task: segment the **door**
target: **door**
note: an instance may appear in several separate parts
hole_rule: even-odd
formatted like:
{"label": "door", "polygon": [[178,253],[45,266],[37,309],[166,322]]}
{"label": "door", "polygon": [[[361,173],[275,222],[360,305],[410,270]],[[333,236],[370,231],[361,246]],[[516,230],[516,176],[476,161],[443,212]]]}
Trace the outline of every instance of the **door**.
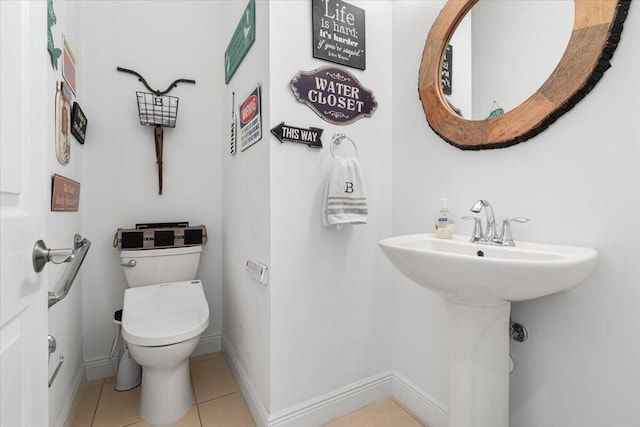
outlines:
{"label": "door", "polygon": [[42,427],[48,425],[47,354],[47,289],[44,278],[34,272],[31,259],[32,248],[35,241],[44,237],[48,195],[47,189],[48,107],[49,100],[47,88],[48,69],[46,43],[46,1],[0,0],[0,250],[0,427]]}

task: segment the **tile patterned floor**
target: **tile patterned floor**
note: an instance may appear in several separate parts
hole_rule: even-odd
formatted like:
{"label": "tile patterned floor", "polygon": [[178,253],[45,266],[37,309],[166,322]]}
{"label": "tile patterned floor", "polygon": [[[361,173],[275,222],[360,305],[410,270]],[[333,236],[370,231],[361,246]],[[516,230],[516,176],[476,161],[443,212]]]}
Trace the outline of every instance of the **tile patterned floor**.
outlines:
{"label": "tile patterned floor", "polygon": [[[190,367],[196,402],[179,422],[174,425],[177,427],[251,427],[255,425],[237,384],[225,360],[219,352],[190,358]],[[114,391],[115,377],[84,383],[78,393],[79,405],[71,427],[141,427],[150,426],[138,416],[138,406],[140,395],[140,387],[124,392]],[[392,398],[390,398],[361,409],[329,423],[324,427],[426,427]]]}

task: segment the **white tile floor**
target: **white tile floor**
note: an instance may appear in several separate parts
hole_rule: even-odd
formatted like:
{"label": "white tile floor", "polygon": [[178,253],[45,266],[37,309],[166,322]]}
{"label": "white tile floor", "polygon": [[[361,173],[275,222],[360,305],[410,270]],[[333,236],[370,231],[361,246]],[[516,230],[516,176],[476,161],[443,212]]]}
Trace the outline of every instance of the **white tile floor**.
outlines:
{"label": "white tile floor", "polygon": [[[191,375],[196,402],[187,413],[175,426],[181,427],[250,427],[255,425],[237,384],[225,360],[219,352],[196,357],[190,360]],[[137,427],[150,426],[138,416],[138,405],[140,394],[140,387],[124,392],[114,391],[115,377],[84,383],[78,394],[79,402],[72,427]],[[328,423],[325,427],[424,427],[426,426],[394,400],[390,398],[361,409],[346,416]]]}

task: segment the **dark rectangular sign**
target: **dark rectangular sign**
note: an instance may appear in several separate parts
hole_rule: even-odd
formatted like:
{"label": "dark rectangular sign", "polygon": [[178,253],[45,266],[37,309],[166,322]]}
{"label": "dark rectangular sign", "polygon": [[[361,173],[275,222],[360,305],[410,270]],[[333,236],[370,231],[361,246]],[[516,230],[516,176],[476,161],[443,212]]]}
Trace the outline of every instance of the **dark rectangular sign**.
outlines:
{"label": "dark rectangular sign", "polygon": [[446,49],[445,54],[443,59],[443,63],[441,72],[442,90],[445,95],[452,95],[452,46],[453,45],[449,44]]}
{"label": "dark rectangular sign", "polygon": [[74,102],[72,110],[71,121],[71,132],[78,141],[84,145],[87,126],[87,119],[77,102]]}
{"label": "dark rectangular sign", "polygon": [[312,0],[313,53],[313,57],[320,59],[362,70],[366,69],[365,15],[365,10],[340,0]]}

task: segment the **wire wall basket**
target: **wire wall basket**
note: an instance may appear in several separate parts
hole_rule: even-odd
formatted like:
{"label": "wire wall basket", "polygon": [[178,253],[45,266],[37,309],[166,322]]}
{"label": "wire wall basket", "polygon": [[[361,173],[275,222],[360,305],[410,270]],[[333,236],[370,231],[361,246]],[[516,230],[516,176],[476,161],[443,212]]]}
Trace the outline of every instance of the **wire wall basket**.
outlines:
{"label": "wire wall basket", "polygon": [[136,91],[139,114],[140,124],[148,126],[158,126],[174,128],[176,124],[178,105],[179,98],[165,95],[160,96],[152,93],[142,92]]}

